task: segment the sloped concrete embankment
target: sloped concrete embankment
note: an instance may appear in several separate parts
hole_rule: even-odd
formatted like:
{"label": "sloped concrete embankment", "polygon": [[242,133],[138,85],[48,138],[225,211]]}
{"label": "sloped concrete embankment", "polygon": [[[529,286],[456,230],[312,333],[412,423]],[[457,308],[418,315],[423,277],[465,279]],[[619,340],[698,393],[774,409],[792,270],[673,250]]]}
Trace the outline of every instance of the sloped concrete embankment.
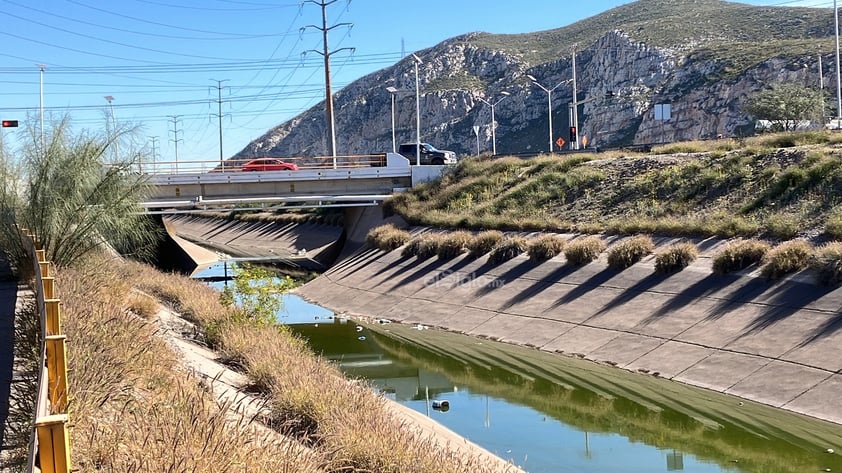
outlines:
{"label": "sloped concrete embankment", "polygon": [[[817,286],[807,272],[781,281],[769,281],[752,272],[729,275],[712,274],[710,258],[723,241],[700,241],[701,257],[684,271],[670,275],[656,275],[652,256],[623,271],[609,269],[604,258],[582,267],[566,265],[562,255],[542,263],[531,262],[524,254],[500,266],[490,266],[486,257],[472,260],[465,256],[449,261],[401,257],[399,250],[388,253],[366,247],[340,262],[320,277],[297,290],[302,295],[337,312],[387,319],[409,324],[422,324],[578,357],[721,392],[842,424],[842,375],[842,288]],[[673,242],[665,239],[658,246]]]}

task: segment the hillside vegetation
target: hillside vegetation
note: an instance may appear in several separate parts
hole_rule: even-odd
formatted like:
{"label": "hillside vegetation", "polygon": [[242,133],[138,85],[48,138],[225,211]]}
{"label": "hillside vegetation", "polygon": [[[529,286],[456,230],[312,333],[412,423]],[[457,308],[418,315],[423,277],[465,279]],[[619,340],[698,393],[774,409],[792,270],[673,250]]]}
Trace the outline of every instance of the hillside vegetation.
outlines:
{"label": "hillside vegetation", "polygon": [[439,181],[420,186],[391,200],[389,206],[411,223],[446,228],[559,231],[585,233],[646,234],[697,237],[758,237],[774,240],[785,240],[801,237],[817,240],[842,238],[842,209],[837,209],[842,185],[842,135],[820,132],[808,132],[758,136],[745,141],[723,140],[665,145],[645,154],[614,151],[596,154],[545,155],[528,159],[509,157],[464,160]]}
{"label": "hillside vegetation", "polygon": [[591,44],[608,31],[623,31],[636,41],[657,47],[671,48],[687,52],[711,50],[718,57],[727,58],[734,55],[750,54],[760,60],[781,55],[781,45],[796,40],[811,40],[811,49],[800,49],[800,54],[821,51],[829,52],[832,48],[833,14],[832,9],[752,6],[739,3],[716,0],[698,0],[690,2],[681,0],[640,0],[610,10],[562,28],[523,34],[500,35],[487,33],[471,36],[468,42],[479,47],[516,54],[535,65],[569,56],[576,45],[581,48]]}

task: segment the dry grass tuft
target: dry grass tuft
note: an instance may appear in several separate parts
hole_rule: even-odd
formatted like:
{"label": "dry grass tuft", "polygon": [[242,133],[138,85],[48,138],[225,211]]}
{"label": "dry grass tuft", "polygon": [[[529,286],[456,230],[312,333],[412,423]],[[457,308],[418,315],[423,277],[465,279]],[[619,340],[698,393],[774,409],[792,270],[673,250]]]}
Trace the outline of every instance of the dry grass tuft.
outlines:
{"label": "dry grass tuft", "polygon": [[425,233],[412,238],[403,249],[401,253],[404,257],[416,256],[417,258],[422,260],[430,258],[436,255],[444,238],[444,235],[436,233]]}
{"label": "dry grass tuft", "polygon": [[655,271],[660,274],[666,274],[679,271],[685,268],[697,258],[699,253],[697,246],[695,244],[687,242],[680,242],[669,246],[660,251],[655,258]]}
{"label": "dry grass tuft", "polygon": [[488,253],[504,239],[504,236],[502,232],[495,230],[488,230],[475,235],[468,245],[469,255],[473,258],[477,258]]}
{"label": "dry grass tuft", "polygon": [[798,271],[807,267],[813,254],[813,248],[808,242],[801,240],[792,240],[779,245],[767,252],[764,259],[765,263],[761,269],[761,274],[770,279],[777,279],[790,273]]}
{"label": "dry grass tuft", "polygon": [[537,261],[546,261],[560,254],[564,249],[566,241],[564,238],[557,235],[543,235],[536,238],[529,243],[528,252],[530,259]]}
{"label": "dry grass tuft", "polygon": [[145,319],[149,319],[157,314],[158,308],[158,302],[146,294],[134,292],[128,296],[127,305],[127,309],[133,313]]}
{"label": "dry grass tuft", "polygon": [[612,246],[608,251],[607,259],[609,267],[620,270],[625,269],[629,267],[654,251],[654,244],[650,236],[644,235],[638,235],[626,239]]}
{"label": "dry grass tuft", "polygon": [[405,230],[400,229],[391,224],[387,224],[373,228],[367,235],[367,241],[374,246],[383,251],[389,252],[395,250],[409,241],[411,237],[410,233]]}
{"label": "dry grass tuft", "polygon": [[606,246],[605,242],[599,236],[591,235],[586,237],[574,240],[566,245],[564,251],[565,257],[568,263],[574,265],[583,265],[593,261],[605,250]]}
{"label": "dry grass tuft", "polygon": [[522,237],[509,237],[493,248],[489,256],[489,262],[492,264],[498,265],[510,260],[527,251],[528,247],[528,244],[526,239]]}
{"label": "dry grass tuft", "polygon": [[713,257],[713,270],[720,274],[724,274],[745,269],[752,265],[760,263],[770,248],[769,244],[758,240],[750,239],[752,240],[739,240],[729,243]]}
{"label": "dry grass tuft", "polygon": [[456,231],[445,235],[440,242],[437,255],[440,259],[447,260],[453,259],[467,251],[468,247],[474,236],[471,232],[465,231]]}
{"label": "dry grass tuft", "polygon": [[818,283],[825,285],[833,285],[842,282],[842,242],[830,242],[816,249],[811,266],[817,271]]}

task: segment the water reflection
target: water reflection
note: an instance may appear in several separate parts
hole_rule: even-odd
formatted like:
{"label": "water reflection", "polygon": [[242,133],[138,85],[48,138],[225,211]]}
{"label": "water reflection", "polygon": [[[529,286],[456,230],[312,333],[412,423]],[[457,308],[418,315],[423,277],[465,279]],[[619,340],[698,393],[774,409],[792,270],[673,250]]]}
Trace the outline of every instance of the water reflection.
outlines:
{"label": "water reflection", "polygon": [[[421,330],[397,324],[357,324],[288,294],[278,319],[309,340],[314,350],[335,361],[350,376],[364,378],[385,395],[431,417],[503,458],[510,459],[532,473],[565,471],[578,472],[650,472],[654,471],[798,473],[808,471],[842,471],[839,455],[825,453],[829,447],[842,452],[842,430],[839,426],[729,397],[588,362],[435,330]],[[447,401],[449,409],[431,409],[433,401]],[[222,265],[203,274],[226,271]]]}
{"label": "water reflection", "polygon": [[[683,471],[702,472],[742,471],[787,472],[817,471],[842,467],[837,456],[825,454],[823,444],[814,441],[822,435],[830,443],[840,441],[838,427],[752,404],[739,405],[735,399],[641,376],[629,383],[625,372],[525,349],[432,330],[417,330],[395,324],[358,326],[352,322],[293,326],[293,330],[308,339],[315,350],[334,360],[348,375],[366,378],[387,396],[429,416],[502,457],[513,460],[533,473],[564,471],[591,472]],[[430,410],[430,400],[448,400],[450,410]]]}

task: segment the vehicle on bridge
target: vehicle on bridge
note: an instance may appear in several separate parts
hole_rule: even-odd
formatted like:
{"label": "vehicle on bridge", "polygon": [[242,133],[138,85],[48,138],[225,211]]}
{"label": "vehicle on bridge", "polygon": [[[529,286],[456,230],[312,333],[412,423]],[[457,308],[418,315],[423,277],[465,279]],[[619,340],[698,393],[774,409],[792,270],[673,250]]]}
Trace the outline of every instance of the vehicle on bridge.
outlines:
{"label": "vehicle on bridge", "polygon": [[277,158],[256,158],[258,159],[253,159],[243,164],[240,170],[246,172],[259,171],[290,171],[299,170],[299,168],[296,164],[287,162]]}
{"label": "vehicle on bridge", "polygon": [[[457,162],[455,151],[439,150],[429,143],[420,143],[420,165],[435,165],[456,164]],[[410,160],[410,163],[415,163],[416,159],[416,143],[404,143],[399,146],[398,153]]]}

